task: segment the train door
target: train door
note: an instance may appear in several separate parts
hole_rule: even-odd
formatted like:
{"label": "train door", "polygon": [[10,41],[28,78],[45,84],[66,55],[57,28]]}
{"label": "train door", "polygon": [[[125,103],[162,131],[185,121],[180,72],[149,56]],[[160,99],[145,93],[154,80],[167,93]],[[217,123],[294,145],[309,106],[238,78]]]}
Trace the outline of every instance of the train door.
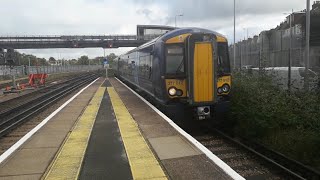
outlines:
{"label": "train door", "polygon": [[188,52],[188,63],[189,85],[188,89],[189,95],[191,101],[190,103],[194,105],[201,104],[211,104],[215,102],[216,98],[216,90],[215,92],[216,86],[216,76],[215,67],[216,67],[214,59],[214,39],[212,35],[204,34],[194,34],[189,37],[187,42]]}

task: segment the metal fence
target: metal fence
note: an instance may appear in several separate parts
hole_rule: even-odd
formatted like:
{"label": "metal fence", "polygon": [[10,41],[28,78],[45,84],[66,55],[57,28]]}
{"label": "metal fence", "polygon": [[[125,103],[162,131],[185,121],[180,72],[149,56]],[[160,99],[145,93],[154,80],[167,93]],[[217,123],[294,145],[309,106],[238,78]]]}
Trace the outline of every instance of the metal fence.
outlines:
{"label": "metal fence", "polygon": [[[283,67],[288,66],[289,60],[291,56],[291,65],[297,67],[304,66],[305,50],[305,42],[302,34],[297,34],[293,33],[292,37],[288,36],[282,29],[277,31],[273,30],[274,31],[263,32],[259,35],[237,43],[236,46],[236,61],[235,68],[251,65],[257,67]],[[315,67],[320,65],[319,58],[320,54],[316,53],[319,49],[319,47],[312,46],[310,53],[310,65]],[[233,46],[231,46],[230,51],[233,58]]]}
{"label": "metal fence", "polygon": [[50,74],[59,73],[72,72],[87,71],[91,71],[101,69],[104,67],[101,65],[68,65],[66,66],[18,66],[11,68],[8,66],[0,66],[0,80],[9,79],[10,79],[12,75],[15,75],[17,79],[18,78],[26,76],[29,74],[44,73]]}

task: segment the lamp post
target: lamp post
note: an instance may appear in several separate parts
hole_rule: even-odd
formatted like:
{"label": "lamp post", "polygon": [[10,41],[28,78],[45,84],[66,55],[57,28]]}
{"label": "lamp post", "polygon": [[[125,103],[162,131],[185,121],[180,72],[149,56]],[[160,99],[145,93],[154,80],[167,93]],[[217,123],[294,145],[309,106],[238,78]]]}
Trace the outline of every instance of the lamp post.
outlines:
{"label": "lamp post", "polygon": [[308,76],[309,68],[309,62],[310,58],[309,51],[310,45],[309,47],[310,37],[310,0],[307,0],[306,17],[306,47],[305,68],[305,80],[304,85],[306,90],[308,91],[309,89],[309,74]]}
{"label": "lamp post", "polygon": [[176,20],[178,16],[182,17],[184,15],[182,14],[178,14],[180,15],[175,15],[175,27],[177,27]]}
{"label": "lamp post", "polygon": [[235,43],[236,39],[235,41],[236,37],[236,32],[235,28],[236,20],[236,7],[235,0],[234,1],[234,44],[233,51],[234,69],[236,68],[236,45]]}
{"label": "lamp post", "polygon": [[[289,27],[290,31],[289,46],[289,52],[288,67],[288,80],[287,84],[289,93],[291,89],[291,74],[292,58],[292,20],[293,10],[292,8],[292,13],[289,13],[290,15],[289,18]],[[288,13],[284,13],[284,14],[288,14]]]}
{"label": "lamp post", "polygon": [[[249,49],[248,45],[249,47],[248,38],[249,40],[248,33],[248,28],[243,28],[244,32],[244,41],[245,45],[244,43],[245,49],[245,59],[246,57],[245,61],[247,65],[249,61]],[[240,69],[241,71],[241,68],[242,64],[241,64]],[[246,38],[245,35],[245,34],[247,34]]]}
{"label": "lamp post", "polygon": [[28,74],[30,74],[30,65],[31,67],[30,57],[28,57]]}

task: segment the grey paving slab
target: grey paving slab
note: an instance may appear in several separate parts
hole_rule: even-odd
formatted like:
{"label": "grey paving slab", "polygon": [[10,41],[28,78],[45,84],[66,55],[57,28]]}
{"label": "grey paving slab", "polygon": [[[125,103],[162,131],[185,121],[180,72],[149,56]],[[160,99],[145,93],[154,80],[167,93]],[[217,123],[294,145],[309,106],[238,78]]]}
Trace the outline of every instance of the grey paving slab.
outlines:
{"label": "grey paving slab", "polygon": [[149,111],[143,107],[144,108],[137,109],[131,110],[133,109],[128,109],[131,115],[132,115],[139,125],[144,125],[161,124],[167,124],[167,122],[163,120],[164,119],[157,114],[154,114],[154,111]]}
{"label": "grey paving slab", "polygon": [[77,120],[79,116],[74,117],[76,118],[70,118],[68,121],[67,119],[55,120],[49,121],[45,126],[40,129],[44,131],[48,131],[59,132],[60,130],[60,133],[69,131],[73,126],[74,124]]}
{"label": "grey paving slab", "polygon": [[88,101],[83,101],[75,100],[74,103],[73,103],[68,106],[71,107],[77,108],[83,106],[83,104],[88,104],[89,103],[89,99]]}
{"label": "grey paving slab", "polygon": [[168,136],[170,137],[150,138],[149,141],[150,143],[153,148],[157,154],[160,160],[176,158],[188,156],[192,156],[201,154],[201,151],[200,151],[192,146],[187,142],[179,136]]}
{"label": "grey paving slab", "polygon": [[29,175],[23,175],[13,176],[9,176],[1,177],[0,175],[0,180],[31,180],[40,179],[42,175],[43,174],[31,174]]}
{"label": "grey paving slab", "polygon": [[59,132],[66,132],[70,130],[73,126],[74,122],[76,122],[76,118],[71,125],[71,123],[66,121],[64,122],[50,122],[50,125],[40,128],[46,131],[53,131],[58,133]]}
{"label": "grey paving slab", "polygon": [[5,164],[0,166],[0,176],[11,175],[33,174],[41,173],[42,174],[45,170],[47,166],[51,161],[55,153],[57,152],[58,148],[35,148],[31,149],[20,149],[18,153],[16,153],[14,157],[9,159],[8,160]]}
{"label": "grey paving slab", "polygon": [[38,133],[37,134],[35,137],[30,140],[29,141],[24,147],[25,148],[47,148],[54,147],[59,148],[62,143],[64,140],[68,132],[68,130],[62,131],[63,130],[59,130],[55,131],[42,131]]}
{"label": "grey paving slab", "polygon": [[[55,117],[48,122],[58,122],[56,121],[62,122],[69,121],[67,120],[78,118],[76,117],[80,117],[78,116],[82,114],[81,113],[77,113],[67,111],[63,111],[59,112],[56,116],[53,116]],[[83,107],[87,105],[85,105],[80,106]]]}
{"label": "grey paving slab", "polygon": [[141,124],[139,126],[140,130],[142,131],[145,136],[144,137],[148,139],[151,138],[163,137],[179,135],[178,134],[175,130],[173,130],[169,124],[161,123],[159,124],[153,124],[149,125]]}
{"label": "grey paving slab", "polygon": [[[79,115],[82,114],[82,110],[84,109],[77,107],[72,106],[68,106],[64,108],[59,112],[62,113],[71,113],[75,115]],[[73,102],[69,105],[73,105],[71,104],[75,103],[77,102]],[[86,104],[88,103],[83,103]]]}
{"label": "grey paving slab", "polygon": [[205,155],[199,155],[197,156],[192,156],[174,159],[163,160],[162,162],[171,179],[178,180],[188,180],[186,179],[195,180],[231,180],[232,178],[230,177],[218,167],[210,161],[209,162]]}

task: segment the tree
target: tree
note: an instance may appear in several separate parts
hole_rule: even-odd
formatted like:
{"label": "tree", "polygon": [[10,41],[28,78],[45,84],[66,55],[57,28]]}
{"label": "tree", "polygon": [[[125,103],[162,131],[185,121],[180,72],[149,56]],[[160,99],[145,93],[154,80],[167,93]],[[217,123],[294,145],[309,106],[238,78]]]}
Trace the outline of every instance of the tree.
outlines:
{"label": "tree", "polygon": [[116,58],[118,57],[113,53],[110,53],[107,57],[108,60],[112,61]]}
{"label": "tree", "polygon": [[37,58],[37,62],[39,66],[44,66],[48,65],[48,63],[46,59],[44,58]]}
{"label": "tree", "polygon": [[72,60],[68,60],[68,64],[73,65],[77,64],[79,62],[75,59],[70,59]]}
{"label": "tree", "polygon": [[86,55],[82,56],[78,59],[78,64],[81,65],[88,65],[89,64],[89,60],[88,56],[84,56]]}
{"label": "tree", "polygon": [[50,57],[49,59],[49,63],[52,64],[56,64],[56,59],[54,57]]}
{"label": "tree", "polygon": [[107,58],[109,62],[109,64],[113,64],[114,60],[119,57],[117,56],[113,53],[110,53],[107,57]]}
{"label": "tree", "polygon": [[100,56],[98,57],[96,57],[90,61],[93,62],[90,64],[101,65],[103,62],[104,57]]}

